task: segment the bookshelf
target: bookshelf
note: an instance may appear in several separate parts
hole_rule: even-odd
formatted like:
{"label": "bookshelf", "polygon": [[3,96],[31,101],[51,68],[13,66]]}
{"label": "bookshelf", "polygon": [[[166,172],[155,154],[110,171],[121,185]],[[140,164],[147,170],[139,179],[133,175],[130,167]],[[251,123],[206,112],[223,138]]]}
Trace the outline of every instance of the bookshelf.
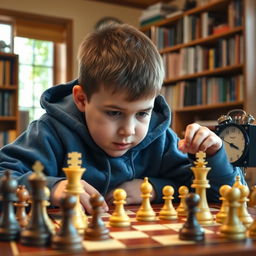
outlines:
{"label": "bookshelf", "polygon": [[221,115],[225,114],[232,109],[241,108],[256,117],[256,88],[255,84],[256,78],[256,1],[252,0],[212,0],[205,4],[157,22],[141,27],[141,30],[151,38],[158,48],[163,58],[166,71],[166,75],[162,93],[171,107],[172,111],[172,127],[180,137],[182,136],[186,126],[191,123],[197,122],[212,126],[213,120],[217,120]]}
{"label": "bookshelf", "polygon": [[12,141],[16,136],[18,132],[18,55],[7,53],[0,52],[0,147]]}

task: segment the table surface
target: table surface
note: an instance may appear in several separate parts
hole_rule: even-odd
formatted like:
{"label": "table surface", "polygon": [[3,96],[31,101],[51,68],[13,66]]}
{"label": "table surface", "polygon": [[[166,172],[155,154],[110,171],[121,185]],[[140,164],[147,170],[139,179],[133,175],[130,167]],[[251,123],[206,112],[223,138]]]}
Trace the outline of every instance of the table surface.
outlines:
{"label": "table surface", "polygon": [[[234,256],[237,255],[241,256],[242,255],[256,255],[256,241],[248,238],[246,240],[240,241],[233,241],[222,243],[207,244],[203,242],[198,243],[189,245],[182,245],[142,248],[125,249],[117,250],[108,250],[89,252],[73,253],[75,252],[63,252],[55,250],[48,251],[44,251],[44,249],[38,248],[35,255],[35,249],[29,251],[29,246],[26,252],[20,251],[20,253],[17,252],[14,245],[19,243],[17,242],[0,242],[0,255],[9,256],[18,256],[16,255],[25,256],[42,255],[46,256],[53,255],[74,255],[81,256],[79,255],[102,256],[129,256],[133,255],[140,256],[170,256],[175,255],[177,256],[182,255],[186,256],[197,255],[226,255],[224,256],[230,255]],[[249,210],[255,220],[256,217],[256,210],[251,208]],[[212,205],[211,205],[211,207],[217,207]]]}

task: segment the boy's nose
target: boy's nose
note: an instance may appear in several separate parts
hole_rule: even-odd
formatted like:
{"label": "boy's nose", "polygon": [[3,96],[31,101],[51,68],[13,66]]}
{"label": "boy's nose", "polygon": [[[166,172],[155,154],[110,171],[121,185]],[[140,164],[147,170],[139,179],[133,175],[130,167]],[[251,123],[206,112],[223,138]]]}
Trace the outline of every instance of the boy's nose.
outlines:
{"label": "boy's nose", "polygon": [[119,128],[119,134],[123,136],[130,136],[135,134],[135,124],[132,123],[134,122],[128,122],[126,123]]}

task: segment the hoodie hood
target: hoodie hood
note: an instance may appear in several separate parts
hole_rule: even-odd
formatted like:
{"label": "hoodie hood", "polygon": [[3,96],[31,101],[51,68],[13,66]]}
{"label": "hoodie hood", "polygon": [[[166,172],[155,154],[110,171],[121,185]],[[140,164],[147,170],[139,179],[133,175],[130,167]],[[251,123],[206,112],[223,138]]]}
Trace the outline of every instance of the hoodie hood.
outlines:
{"label": "hoodie hood", "polygon": [[[92,140],[89,134],[84,117],[84,113],[80,112],[77,108],[73,100],[72,90],[73,86],[79,84],[78,80],[74,80],[66,84],[62,84],[52,87],[48,89],[42,94],[40,103],[42,107],[46,112],[47,114],[60,122],[68,128],[79,134],[80,137],[86,140],[86,144],[90,144],[90,146],[99,148]],[[169,107],[163,97],[161,95],[156,97],[156,98],[149,127],[148,133],[142,142],[132,149],[130,150],[140,150],[146,147],[156,139],[163,134],[170,125],[171,116]]]}

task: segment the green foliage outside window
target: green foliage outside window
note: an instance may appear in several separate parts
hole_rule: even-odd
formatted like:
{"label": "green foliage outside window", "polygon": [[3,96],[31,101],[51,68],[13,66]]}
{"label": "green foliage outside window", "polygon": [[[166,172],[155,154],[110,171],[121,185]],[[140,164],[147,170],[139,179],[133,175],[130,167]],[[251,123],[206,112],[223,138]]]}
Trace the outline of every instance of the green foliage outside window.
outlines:
{"label": "green foliage outside window", "polygon": [[15,37],[14,42],[14,52],[19,55],[19,109],[25,111],[29,111],[29,117],[30,121],[37,119],[44,113],[40,106],[40,97],[42,92],[53,85],[53,42],[32,39],[20,37]]}

